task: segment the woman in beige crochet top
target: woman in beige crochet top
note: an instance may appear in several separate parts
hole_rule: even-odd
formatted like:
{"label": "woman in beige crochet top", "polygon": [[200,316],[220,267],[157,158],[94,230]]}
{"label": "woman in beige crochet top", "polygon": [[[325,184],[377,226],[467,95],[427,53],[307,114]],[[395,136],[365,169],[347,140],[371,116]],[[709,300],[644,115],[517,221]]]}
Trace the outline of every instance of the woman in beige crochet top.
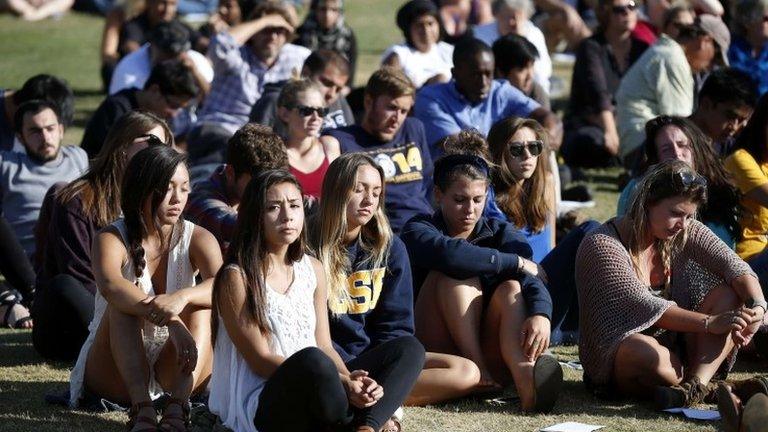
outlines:
{"label": "woman in beige crochet top", "polygon": [[[656,165],[641,182],[625,217],[610,220],[583,240],[577,255],[576,277],[580,303],[580,357],[583,363],[585,384],[598,395],[611,397],[626,396],[653,398],[660,409],[690,405],[701,402],[711,393],[710,381],[719,371],[727,372],[737,348],[749,342],[763,320],[766,304],[757,279],[747,264],[702,224],[694,219],[698,207],[706,202],[706,181],[683,162],[674,160]],[[734,385],[734,393],[741,391],[744,383]]]}

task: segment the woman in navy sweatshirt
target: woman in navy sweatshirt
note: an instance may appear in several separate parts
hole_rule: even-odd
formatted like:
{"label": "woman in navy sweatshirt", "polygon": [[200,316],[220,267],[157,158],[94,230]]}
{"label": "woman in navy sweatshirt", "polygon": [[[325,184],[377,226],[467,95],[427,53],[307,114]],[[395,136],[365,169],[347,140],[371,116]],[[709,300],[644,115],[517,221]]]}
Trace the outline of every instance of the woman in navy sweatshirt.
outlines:
{"label": "woman in navy sweatshirt", "polygon": [[[409,252],[414,273],[415,286],[420,288],[416,304],[416,334],[428,350],[463,356],[473,361],[481,371],[483,382],[507,385],[513,378],[523,411],[548,412],[553,408],[562,383],[562,371],[555,357],[543,354],[549,344],[552,303],[544,283],[537,277],[538,266],[530,260],[532,251],[525,239],[510,223],[482,217],[489,181],[489,166],[479,150],[485,143],[477,134],[463,133],[446,145],[446,155],[436,162],[434,174],[436,200],[439,208],[433,216],[412,218],[405,227],[401,236]],[[470,146],[475,148],[474,154],[464,154]]]}
{"label": "woman in navy sweatshirt", "polygon": [[402,404],[421,405],[434,403],[461,396],[473,391],[479,380],[479,371],[468,361],[459,357],[427,353],[425,358],[423,348],[414,336],[412,276],[407,252],[401,240],[393,235],[384,211],[384,175],[382,170],[368,155],[349,152],[332,161],[324,181],[320,208],[314,226],[313,245],[318,258],[323,264],[327,274],[331,332],[334,345],[344,361],[355,365],[351,367],[369,370],[369,365],[361,366],[354,364],[366,357],[399,356],[407,371],[392,375],[387,382],[370,373],[384,388],[384,398],[393,397],[391,406],[393,410]]}

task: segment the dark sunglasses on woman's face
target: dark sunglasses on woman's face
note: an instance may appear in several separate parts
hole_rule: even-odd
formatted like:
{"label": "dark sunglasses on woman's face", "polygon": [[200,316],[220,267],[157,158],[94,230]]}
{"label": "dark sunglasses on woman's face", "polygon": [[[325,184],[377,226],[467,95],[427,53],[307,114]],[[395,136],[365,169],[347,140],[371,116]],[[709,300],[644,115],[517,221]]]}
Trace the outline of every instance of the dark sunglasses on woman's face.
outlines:
{"label": "dark sunglasses on woman's face", "polygon": [[627,14],[630,12],[635,11],[637,7],[635,3],[633,2],[629,2],[629,3],[625,5],[620,5],[614,6],[613,5],[611,9],[614,14]]}
{"label": "dark sunglasses on woman's face", "polygon": [[317,113],[320,117],[324,117],[329,113],[329,109],[325,107],[312,107],[301,105],[295,107],[301,116],[306,117],[310,116],[314,113]]}
{"label": "dark sunglasses on woman's face", "polygon": [[539,140],[532,140],[534,141],[520,142],[512,142],[509,147],[509,151],[512,156],[517,158],[522,157],[526,148],[531,156],[537,156],[541,154],[543,150],[543,141]]}
{"label": "dark sunglasses on woman's face", "polygon": [[675,183],[679,188],[683,188],[687,189],[695,185],[698,186],[705,187],[707,186],[707,182],[706,178],[702,176],[695,173],[689,172],[679,172],[674,175],[674,179]]}

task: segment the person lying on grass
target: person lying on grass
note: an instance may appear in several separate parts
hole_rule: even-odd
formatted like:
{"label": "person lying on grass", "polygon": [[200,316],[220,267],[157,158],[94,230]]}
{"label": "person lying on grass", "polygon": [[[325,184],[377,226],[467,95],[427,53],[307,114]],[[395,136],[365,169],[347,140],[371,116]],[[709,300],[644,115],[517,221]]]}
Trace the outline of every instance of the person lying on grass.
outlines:
{"label": "person lying on grass", "polygon": [[[435,195],[439,208],[433,215],[413,218],[405,226],[402,237],[408,249],[418,290],[416,305],[416,334],[428,350],[436,352],[436,356],[454,355],[469,358],[479,381],[475,390],[487,390],[514,382],[524,412],[550,412],[554,406],[562,383],[562,371],[555,357],[543,354],[549,345],[552,302],[544,283],[526,270],[524,263],[531,258],[532,251],[525,238],[512,224],[483,216],[490,175],[487,161],[476,154],[479,146],[486,146],[481,136],[470,133],[462,133],[446,146],[446,154],[435,163]],[[460,147],[473,148],[464,153]]]}
{"label": "person lying on grass", "polygon": [[737,348],[747,345],[763,321],[766,304],[756,276],[745,262],[703,224],[695,219],[697,211],[707,200],[707,182],[685,162],[673,160],[655,165],[641,181],[626,216],[610,220],[582,241],[577,256],[576,277],[580,303],[580,332],[579,355],[584,367],[584,381],[589,389],[603,397],[633,396],[645,399],[653,398],[659,409],[692,405],[711,399],[714,377],[723,378],[733,363]]}
{"label": "person lying on grass", "polygon": [[[210,312],[213,277],[221,265],[221,256],[216,239],[207,231],[181,218],[190,188],[185,156],[168,146],[150,146],[136,154],[127,166],[122,184],[121,203],[123,217],[101,231],[94,241],[91,257],[97,288],[94,316],[89,334],[70,377],[70,405],[76,408],[85,392],[123,404],[130,404],[128,431],[157,431],[156,413],[152,401],[166,392],[172,397],[163,411],[160,430],[177,432],[186,431],[189,419],[188,399],[191,393],[203,390],[210,374],[212,362]],[[203,283],[196,285],[195,278],[199,273]]]}

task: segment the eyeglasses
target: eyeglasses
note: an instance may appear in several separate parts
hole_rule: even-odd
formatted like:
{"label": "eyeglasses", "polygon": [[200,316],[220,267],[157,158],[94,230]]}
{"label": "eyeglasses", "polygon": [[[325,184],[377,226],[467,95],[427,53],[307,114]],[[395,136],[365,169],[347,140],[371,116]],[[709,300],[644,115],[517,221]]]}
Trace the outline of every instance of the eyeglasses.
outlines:
{"label": "eyeglasses", "polygon": [[706,188],[707,184],[706,178],[693,172],[689,172],[683,171],[674,174],[673,178],[675,185],[678,189],[688,189],[695,186],[698,186]]}
{"label": "eyeglasses", "polygon": [[624,5],[622,5],[612,6],[611,11],[615,14],[627,14],[637,9],[637,5],[633,2],[629,2],[628,4]]}
{"label": "eyeglasses", "polygon": [[523,156],[525,148],[531,156],[537,156],[541,154],[543,150],[544,141],[538,140],[532,140],[534,141],[520,142],[514,142],[510,143],[509,150],[510,155],[514,157],[519,158]]}
{"label": "eyeglasses", "polygon": [[312,107],[303,105],[299,105],[294,108],[299,112],[299,114],[304,117],[310,117],[313,113],[317,113],[317,115],[321,117],[325,117],[328,113],[329,109],[325,107]]}

